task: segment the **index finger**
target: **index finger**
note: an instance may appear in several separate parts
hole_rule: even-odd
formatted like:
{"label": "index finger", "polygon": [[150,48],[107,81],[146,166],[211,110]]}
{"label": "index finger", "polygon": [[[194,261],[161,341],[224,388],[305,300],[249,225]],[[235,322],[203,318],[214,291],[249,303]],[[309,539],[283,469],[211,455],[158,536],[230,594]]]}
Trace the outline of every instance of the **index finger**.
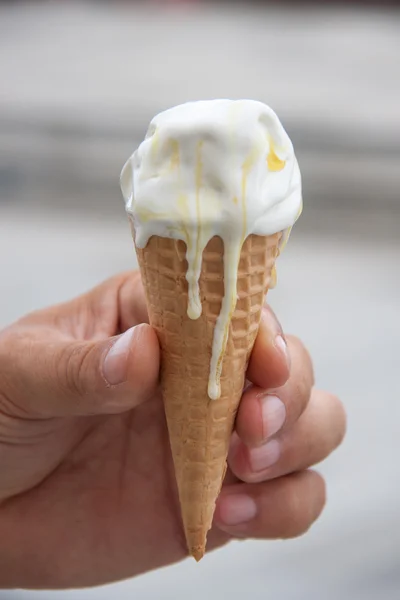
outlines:
{"label": "index finger", "polygon": [[260,388],[266,389],[283,386],[289,378],[290,370],[290,357],[286,341],[280,324],[272,310],[269,306],[265,306],[262,313],[262,317],[259,330],[250,360],[247,375],[247,379]]}
{"label": "index finger", "polygon": [[125,331],[131,327],[143,323],[149,323],[149,318],[144,290],[141,278],[140,271],[133,271],[122,276],[122,280],[118,292],[118,300],[120,320],[120,327],[121,331]]}

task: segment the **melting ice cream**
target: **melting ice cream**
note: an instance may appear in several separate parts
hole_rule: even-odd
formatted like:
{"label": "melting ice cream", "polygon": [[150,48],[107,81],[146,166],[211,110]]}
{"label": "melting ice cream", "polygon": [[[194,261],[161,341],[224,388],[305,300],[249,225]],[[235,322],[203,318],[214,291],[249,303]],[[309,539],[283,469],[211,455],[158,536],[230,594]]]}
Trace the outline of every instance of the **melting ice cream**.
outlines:
{"label": "melting ice cream", "polygon": [[199,287],[203,251],[213,236],[220,236],[224,244],[224,297],[214,333],[208,390],[209,398],[216,400],[220,395],[220,378],[231,318],[237,302],[237,275],[241,250],[244,240],[251,234],[266,236],[283,231],[283,244],[302,209],[301,178],[292,143],[274,111],[263,103],[249,100],[213,100],[187,103],[168,110],[156,116],[151,122],[145,139],[124,166],[121,175],[121,188],[126,204],[126,209],[133,223],[137,248],[144,248],[152,235],[185,241],[187,250],[188,316],[192,319],[200,318],[202,310]]}

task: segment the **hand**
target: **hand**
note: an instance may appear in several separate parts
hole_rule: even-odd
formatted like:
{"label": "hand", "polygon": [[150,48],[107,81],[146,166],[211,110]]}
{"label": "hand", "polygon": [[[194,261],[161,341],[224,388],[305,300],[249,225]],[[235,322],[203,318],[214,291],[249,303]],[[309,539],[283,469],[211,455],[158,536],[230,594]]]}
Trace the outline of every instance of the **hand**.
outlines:
{"label": "hand", "polygon": [[[138,273],[119,275],[72,302],[28,315],[0,334],[0,587],[64,588],[95,585],[122,579],[183,559],[187,554],[182,530],[162,401],[158,390],[159,348],[155,333],[148,324],[143,291]],[[217,505],[214,527],[209,536],[209,550],[237,537],[280,538],[296,536],[306,531],[321,512],[325,500],[324,483],[319,474],[305,469],[326,457],[340,443],[345,431],[345,416],[339,400],[327,393],[314,390],[311,360],[299,340],[289,337],[286,346],[274,314],[266,308],[247,375],[252,384],[244,392],[232,441],[229,472]]]}

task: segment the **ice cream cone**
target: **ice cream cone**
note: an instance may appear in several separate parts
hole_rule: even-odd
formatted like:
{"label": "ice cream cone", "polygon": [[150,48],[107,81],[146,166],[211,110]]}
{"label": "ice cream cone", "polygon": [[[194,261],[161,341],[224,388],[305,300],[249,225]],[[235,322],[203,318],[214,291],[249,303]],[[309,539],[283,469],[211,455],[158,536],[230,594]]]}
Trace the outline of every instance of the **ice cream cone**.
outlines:
{"label": "ice cream cone", "polygon": [[222,365],[221,396],[216,400],[209,400],[208,388],[214,329],[224,295],[224,247],[220,237],[212,237],[204,251],[201,275],[199,280],[202,315],[194,321],[187,316],[188,296],[186,249],[184,242],[156,236],[152,236],[144,249],[136,248],[146,294],[151,324],[157,332],[160,341],[162,356],[161,383],[185,533],[189,552],[197,560],[201,559],[205,551],[207,532],[211,528],[215,506],[225,474],[228,449],[235,418],[242,392],[247,364],[258,330],[265,294],[268,289],[281,237],[279,233],[269,236],[250,235],[243,244],[238,271],[237,289],[238,299],[229,327],[229,335]]}

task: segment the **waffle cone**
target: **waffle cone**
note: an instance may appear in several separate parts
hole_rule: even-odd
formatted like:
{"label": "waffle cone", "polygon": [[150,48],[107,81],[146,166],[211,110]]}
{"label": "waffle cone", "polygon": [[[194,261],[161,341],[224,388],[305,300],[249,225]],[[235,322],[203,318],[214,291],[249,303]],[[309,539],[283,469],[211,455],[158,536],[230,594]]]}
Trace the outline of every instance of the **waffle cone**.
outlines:
{"label": "waffle cone", "polygon": [[266,237],[250,235],[243,244],[238,272],[238,301],[231,321],[227,346],[223,361],[221,381],[221,397],[213,402],[207,395],[214,328],[221,306],[224,293],[223,244],[221,238],[215,237],[209,242],[203,254],[202,270],[199,282],[203,312],[199,319],[193,321],[187,316],[188,300],[186,249],[184,242],[153,236],[144,249],[136,248],[146,295],[151,323],[159,337],[162,355],[161,383],[184,528],[189,552],[199,561],[205,553],[207,532],[211,528],[216,501],[225,475],[227,455],[235,418],[243,389],[246,368],[258,329],[265,295],[268,289],[281,235],[281,233]]}

